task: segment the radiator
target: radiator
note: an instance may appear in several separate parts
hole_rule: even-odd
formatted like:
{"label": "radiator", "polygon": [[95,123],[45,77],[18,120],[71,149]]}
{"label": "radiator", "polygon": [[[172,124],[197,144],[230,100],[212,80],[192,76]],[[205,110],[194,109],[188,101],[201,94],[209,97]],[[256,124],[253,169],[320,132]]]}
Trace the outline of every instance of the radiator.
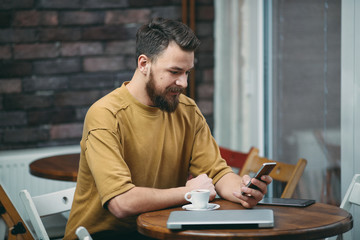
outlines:
{"label": "radiator", "polygon": [[22,217],[26,218],[24,215],[24,208],[19,198],[19,191],[26,188],[32,196],[40,195],[46,193],[60,190],[76,186],[75,182],[71,182],[45,179],[31,175],[29,171],[29,164],[36,159],[48,156],[63,154],[75,153],[80,152],[80,146],[63,146],[61,147],[53,147],[22,150],[2,151],[0,153],[0,182],[6,190],[14,205],[17,209]]}

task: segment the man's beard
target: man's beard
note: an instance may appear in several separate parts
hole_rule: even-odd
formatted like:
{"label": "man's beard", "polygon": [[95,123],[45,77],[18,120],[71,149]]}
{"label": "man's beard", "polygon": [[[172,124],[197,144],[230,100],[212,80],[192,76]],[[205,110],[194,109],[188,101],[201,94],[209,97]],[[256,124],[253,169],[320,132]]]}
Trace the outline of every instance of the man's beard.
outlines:
{"label": "man's beard", "polygon": [[150,73],[149,80],[147,84],[146,85],[146,89],[147,93],[154,105],[154,106],[159,108],[163,111],[169,112],[170,113],[175,111],[178,105],[179,101],[179,95],[173,95],[167,96],[169,92],[173,92],[182,93],[183,89],[184,88],[178,87],[168,87],[162,92],[157,91],[155,86],[155,82],[151,71]]}

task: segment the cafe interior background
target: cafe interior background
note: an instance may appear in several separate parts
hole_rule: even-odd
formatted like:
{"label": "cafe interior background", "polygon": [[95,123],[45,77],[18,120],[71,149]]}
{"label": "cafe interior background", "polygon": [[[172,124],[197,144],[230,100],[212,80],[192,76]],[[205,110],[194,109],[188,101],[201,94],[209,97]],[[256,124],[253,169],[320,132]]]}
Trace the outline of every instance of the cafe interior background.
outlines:
{"label": "cafe interior background", "polygon": [[[139,1],[131,0],[112,1],[108,0],[15,0],[0,2],[0,179],[15,200],[20,189],[28,188],[34,195],[74,186],[74,183],[42,179],[29,175],[28,163],[41,157],[79,151],[83,120],[89,105],[130,79],[135,68],[134,54],[136,29],[153,17],[159,16],[183,21],[193,28],[202,43],[196,54],[195,70],[190,77],[188,95],[196,100],[220,146],[247,153],[251,146],[260,148],[260,155],[284,162],[294,163],[301,157],[307,159],[308,163],[294,197],[314,199],[319,202],[339,205],[354,174],[360,172],[360,150],[355,147],[360,145],[360,76],[358,67],[360,56],[359,44],[360,40],[360,4],[354,0],[222,0],[170,0]],[[360,221],[360,209],[352,209],[356,221]],[[270,195],[278,196],[277,187],[272,185]],[[360,229],[356,229],[356,236],[360,236]],[[21,212],[21,203],[16,203]]]}

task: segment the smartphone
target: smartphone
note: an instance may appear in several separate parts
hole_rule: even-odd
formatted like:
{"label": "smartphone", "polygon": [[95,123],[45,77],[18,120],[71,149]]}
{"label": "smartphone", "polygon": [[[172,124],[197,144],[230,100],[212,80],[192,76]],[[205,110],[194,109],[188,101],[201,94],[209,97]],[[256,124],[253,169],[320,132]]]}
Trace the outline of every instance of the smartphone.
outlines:
{"label": "smartphone", "polygon": [[[261,180],[261,176],[265,175],[269,175],[270,173],[276,165],[276,162],[267,162],[269,163],[264,163],[262,166],[255,175],[254,178]],[[251,179],[250,182],[245,186],[247,187],[259,190],[259,188],[255,185],[251,183]],[[247,193],[242,192],[242,195],[244,195]]]}
{"label": "smartphone", "polygon": [[305,207],[315,203],[315,200],[311,199],[301,199],[283,198],[265,198],[258,203],[260,205],[267,205],[284,206],[303,207]]}

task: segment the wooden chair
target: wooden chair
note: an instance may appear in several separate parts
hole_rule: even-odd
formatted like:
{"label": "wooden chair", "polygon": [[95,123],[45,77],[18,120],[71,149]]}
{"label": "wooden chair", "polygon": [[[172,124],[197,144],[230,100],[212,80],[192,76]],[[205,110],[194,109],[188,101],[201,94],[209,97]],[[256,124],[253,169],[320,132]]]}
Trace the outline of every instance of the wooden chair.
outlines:
{"label": "wooden chair", "polygon": [[33,240],[34,238],[30,232],[27,226],[12,203],[9,197],[9,196],[3,187],[0,182],[0,214],[8,228],[8,235],[7,239],[10,240]]}
{"label": "wooden chair", "polygon": [[255,154],[255,156],[258,152],[255,147],[250,148],[249,152],[246,153],[238,151],[231,150],[227,148],[221,147],[219,147],[221,156],[226,160],[227,164],[233,168],[240,169],[242,168],[247,159],[251,156]]}
{"label": "wooden chair", "polygon": [[[342,208],[350,212],[350,208],[354,205],[360,206],[360,174],[355,174],[350,185],[349,186],[345,195],[341,203],[340,208]],[[340,239],[349,240],[353,239],[350,231],[347,232],[341,235],[338,236],[340,237],[335,236],[327,239],[328,240],[333,240]]]}
{"label": "wooden chair", "polygon": [[281,194],[281,198],[291,198],[300,179],[306,166],[307,162],[305,159],[301,158],[298,161],[296,165],[270,160],[264,157],[260,157],[258,154],[259,150],[255,148],[254,152],[248,158],[240,172],[239,175],[242,176],[246,174],[250,175],[252,173],[256,173],[263,163],[268,162],[276,162],[277,166],[273,169],[270,175],[274,180],[286,183],[285,188]]}
{"label": "wooden chair", "polygon": [[70,211],[72,204],[75,190],[75,186],[74,188],[67,189],[42,195],[33,197],[31,197],[30,193],[26,190],[21,190],[19,194],[22,202],[28,215],[31,225],[37,237],[37,239],[48,240],[51,238],[61,238],[64,236],[65,228],[67,221],[67,217],[61,214],[62,213]]}

